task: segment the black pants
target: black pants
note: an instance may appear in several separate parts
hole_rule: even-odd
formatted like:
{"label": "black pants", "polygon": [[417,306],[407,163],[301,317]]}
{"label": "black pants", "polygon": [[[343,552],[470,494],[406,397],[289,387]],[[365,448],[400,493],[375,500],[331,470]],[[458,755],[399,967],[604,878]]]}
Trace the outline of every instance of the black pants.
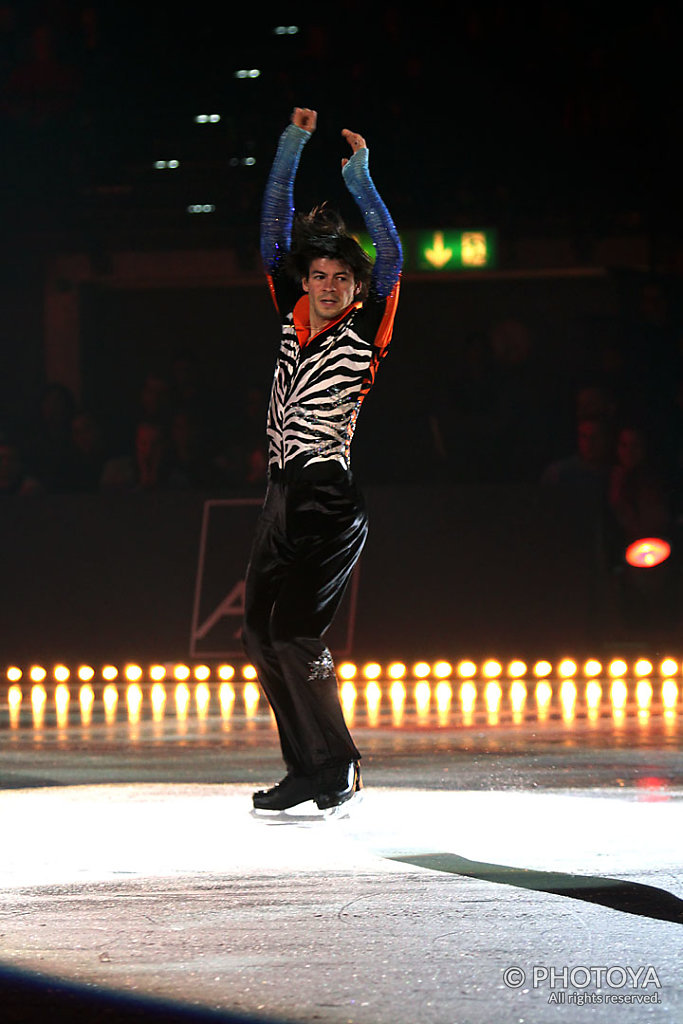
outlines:
{"label": "black pants", "polygon": [[320,768],[359,759],[360,755],[350,735],[343,716],[333,661],[322,637],[332,621],[367,535],[367,516],[362,498],[348,473],[331,480],[271,480],[257,528],[247,572],[245,600],[244,643],[276,718],[284,761],[289,771],[310,775]]}

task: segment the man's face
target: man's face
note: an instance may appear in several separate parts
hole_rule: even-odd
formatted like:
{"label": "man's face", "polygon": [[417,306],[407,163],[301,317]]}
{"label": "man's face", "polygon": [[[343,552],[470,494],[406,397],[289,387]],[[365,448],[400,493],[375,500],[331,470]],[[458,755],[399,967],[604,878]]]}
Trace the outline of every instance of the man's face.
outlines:
{"label": "man's face", "polygon": [[311,326],[317,327],[338,317],[346,308],[352,304],[360,290],[360,283],[356,283],[351,269],[340,261],[323,257],[312,261],[309,270],[309,276],[302,281],[303,288],[309,295],[311,318]]}

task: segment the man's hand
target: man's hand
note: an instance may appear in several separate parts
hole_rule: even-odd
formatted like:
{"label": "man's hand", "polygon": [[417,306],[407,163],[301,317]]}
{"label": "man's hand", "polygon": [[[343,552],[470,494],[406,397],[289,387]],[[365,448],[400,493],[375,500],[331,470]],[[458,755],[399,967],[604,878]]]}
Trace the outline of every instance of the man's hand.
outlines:
{"label": "man's hand", "polygon": [[[354,154],[360,149],[368,147],[365,140],[360,134],[353,132],[348,129],[344,129],[341,134],[348,142]],[[345,157],[342,161],[342,168],[344,168],[349,161]]]}
{"label": "man's hand", "polygon": [[307,108],[301,108],[295,107],[291,117],[291,123],[298,127],[311,133],[315,131],[317,122],[317,111]]}

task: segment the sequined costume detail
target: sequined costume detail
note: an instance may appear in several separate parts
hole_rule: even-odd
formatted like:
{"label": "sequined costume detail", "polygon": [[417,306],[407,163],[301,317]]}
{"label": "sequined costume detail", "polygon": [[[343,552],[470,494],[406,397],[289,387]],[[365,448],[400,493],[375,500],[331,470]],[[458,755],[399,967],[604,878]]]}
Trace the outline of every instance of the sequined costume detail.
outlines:
{"label": "sequined costume detail", "polygon": [[332,657],[328,650],[324,650],[320,656],[309,664],[309,681],[313,681],[325,679],[336,674]]}

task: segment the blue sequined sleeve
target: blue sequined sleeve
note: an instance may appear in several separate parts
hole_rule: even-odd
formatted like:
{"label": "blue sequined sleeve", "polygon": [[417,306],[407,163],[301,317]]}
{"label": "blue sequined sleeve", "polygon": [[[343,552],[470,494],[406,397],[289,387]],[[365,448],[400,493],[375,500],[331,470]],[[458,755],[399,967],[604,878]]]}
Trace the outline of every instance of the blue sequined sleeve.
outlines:
{"label": "blue sequined sleeve", "polygon": [[344,167],[342,172],[346,186],[360,209],[366,226],[376,250],[377,256],[372,275],[372,288],[379,298],[389,297],[399,278],[402,265],[402,248],[394,223],[370,176],[368,163],[369,159],[369,152],[367,148],[361,148],[355,152]]}
{"label": "blue sequined sleeve", "polygon": [[267,273],[272,275],[279,260],[290,249],[292,224],[295,210],[293,195],[295,177],[303,147],[310,137],[311,133],[290,123],[281,136],[275,157],[266,186],[262,208],[260,244],[262,260]]}

